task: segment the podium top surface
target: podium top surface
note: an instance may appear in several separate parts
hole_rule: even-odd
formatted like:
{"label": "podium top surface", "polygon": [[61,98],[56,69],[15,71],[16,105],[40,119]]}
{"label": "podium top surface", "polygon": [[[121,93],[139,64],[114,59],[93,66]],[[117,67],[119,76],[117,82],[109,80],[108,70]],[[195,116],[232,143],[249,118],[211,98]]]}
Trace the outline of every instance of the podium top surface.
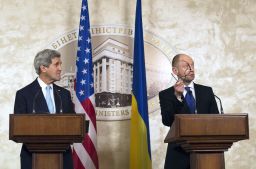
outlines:
{"label": "podium top surface", "polygon": [[186,141],[190,140],[217,140],[221,141],[234,140],[232,141],[247,139],[249,138],[248,114],[177,114],[169,132],[165,140],[165,142],[179,141],[186,140]]}
{"label": "podium top surface", "polygon": [[80,142],[84,138],[85,132],[85,114],[10,114],[10,120],[9,139],[18,142],[30,143],[31,142],[50,142],[48,143],[55,142]]}

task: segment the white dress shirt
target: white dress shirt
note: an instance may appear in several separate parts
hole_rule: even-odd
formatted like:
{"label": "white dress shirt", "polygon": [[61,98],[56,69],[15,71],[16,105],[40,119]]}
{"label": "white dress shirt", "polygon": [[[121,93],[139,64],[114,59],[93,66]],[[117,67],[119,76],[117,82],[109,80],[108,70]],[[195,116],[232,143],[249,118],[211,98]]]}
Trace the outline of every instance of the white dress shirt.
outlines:
{"label": "white dress shirt", "polygon": [[[196,100],[195,94],[194,83],[192,82],[187,86],[184,85],[184,89],[186,87],[190,87],[190,89],[192,92],[192,94],[195,100]],[[184,98],[185,98],[187,91],[188,90],[184,90],[183,93]]]}
{"label": "white dress shirt", "polygon": [[[41,88],[45,99],[46,99],[46,87],[49,85],[45,84],[40,78],[39,76],[37,79],[39,84]],[[54,109],[54,113],[56,113],[56,109],[54,96],[53,92],[53,84],[50,84],[49,87],[50,85],[52,90],[50,90],[50,93],[53,104]]]}

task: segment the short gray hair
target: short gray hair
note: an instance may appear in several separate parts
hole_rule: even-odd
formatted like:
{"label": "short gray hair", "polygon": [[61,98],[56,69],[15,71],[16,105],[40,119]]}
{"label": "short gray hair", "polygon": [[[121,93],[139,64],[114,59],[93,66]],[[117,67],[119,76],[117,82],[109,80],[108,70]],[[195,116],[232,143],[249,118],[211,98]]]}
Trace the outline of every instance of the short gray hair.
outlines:
{"label": "short gray hair", "polygon": [[172,62],[172,67],[176,67],[178,63],[181,56],[182,55],[184,54],[178,54],[174,56]]}
{"label": "short gray hair", "polygon": [[34,66],[35,70],[38,75],[40,74],[40,66],[42,66],[42,65],[47,67],[52,63],[52,59],[58,57],[58,58],[62,56],[61,55],[58,51],[50,49],[45,49],[37,53],[34,59]]}

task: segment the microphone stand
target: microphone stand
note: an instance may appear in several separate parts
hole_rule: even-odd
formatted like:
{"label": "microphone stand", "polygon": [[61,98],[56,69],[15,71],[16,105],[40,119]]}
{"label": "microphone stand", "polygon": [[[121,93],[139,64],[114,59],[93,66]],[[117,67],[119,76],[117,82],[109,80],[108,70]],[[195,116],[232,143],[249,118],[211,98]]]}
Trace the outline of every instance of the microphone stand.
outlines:
{"label": "microphone stand", "polygon": [[225,114],[224,113],[221,100],[218,96],[214,95],[219,101],[220,102],[220,106],[221,114]]}
{"label": "microphone stand", "polygon": [[38,96],[39,92],[40,94],[41,88],[40,86],[40,88],[35,95],[35,97],[33,99],[33,103],[32,107],[33,105],[32,109],[32,113],[35,113],[35,101]]}

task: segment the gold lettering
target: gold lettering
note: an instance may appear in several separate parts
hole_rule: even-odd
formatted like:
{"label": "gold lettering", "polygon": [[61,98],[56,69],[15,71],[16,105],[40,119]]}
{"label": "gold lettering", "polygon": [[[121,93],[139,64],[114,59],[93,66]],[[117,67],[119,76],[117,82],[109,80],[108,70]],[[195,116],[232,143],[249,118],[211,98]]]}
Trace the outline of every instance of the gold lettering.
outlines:
{"label": "gold lettering", "polygon": [[91,28],[91,34],[94,34],[94,28]]}
{"label": "gold lettering", "polygon": [[128,29],[128,35],[133,35],[133,29]]}
{"label": "gold lettering", "polygon": [[91,34],[112,34],[110,33],[124,35],[132,36],[134,32],[134,30],[130,28],[124,28],[120,27],[116,26],[118,27],[103,27],[95,28],[91,28]]}
{"label": "gold lettering", "polygon": [[120,34],[124,32],[123,28],[119,28],[119,32],[117,33],[121,33]]}
{"label": "gold lettering", "polygon": [[101,32],[101,28],[95,28],[96,32],[96,34],[100,34]]}
{"label": "gold lettering", "polygon": [[67,36],[69,41],[73,40],[72,34],[68,34]]}
{"label": "gold lettering", "polygon": [[77,32],[73,32],[72,35],[73,35],[76,40],[77,38]]}
{"label": "gold lettering", "polygon": [[60,42],[58,40],[56,41],[59,46],[61,46]]}
{"label": "gold lettering", "polygon": [[119,110],[115,112],[117,113],[114,115],[119,116],[121,115],[121,112]]}
{"label": "gold lettering", "polygon": [[103,112],[101,111],[96,111],[96,115],[99,116],[103,116]]}
{"label": "gold lettering", "polygon": [[65,44],[67,41],[65,37],[63,37],[59,40],[61,40],[62,44]]}
{"label": "gold lettering", "polygon": [[58,46],[54,43],[52,43],[52,45],[53,49],[57,49]]}
{"label": "gold lettering", "polygon": [[105,27],[103,27],[102,29],[103,35],[105,32]]}
{"label": "gold lettering", "polygon": [[111,33],[111,28],[106,28],[106,32],[109,33]]}
{"label": "gold lettering", "polygon": [[116,33],[116,27],[111,28],[114,29],[113,32],[114,33]]}

